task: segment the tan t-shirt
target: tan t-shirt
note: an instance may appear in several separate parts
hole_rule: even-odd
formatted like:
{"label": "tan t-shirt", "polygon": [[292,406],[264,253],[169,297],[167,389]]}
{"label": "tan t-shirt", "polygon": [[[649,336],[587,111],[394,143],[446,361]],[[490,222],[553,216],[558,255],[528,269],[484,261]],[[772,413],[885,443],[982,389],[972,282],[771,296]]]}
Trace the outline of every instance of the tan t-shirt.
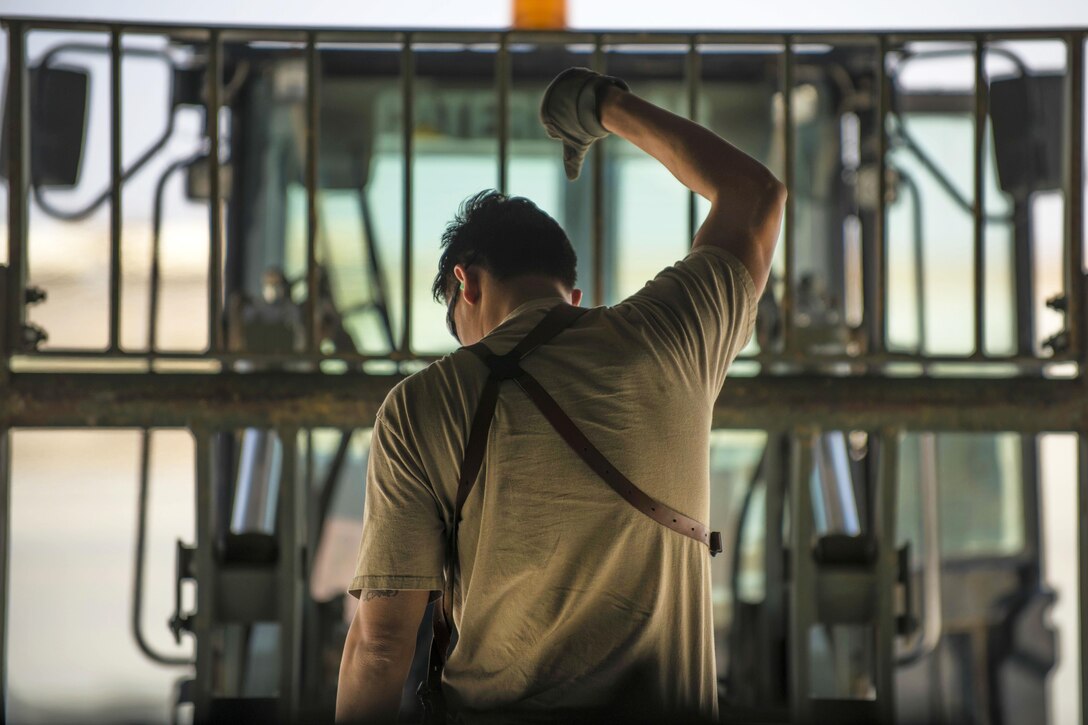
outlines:
{"label": "tan t-shirt", "polygon": [[[495,721],[483,713],[497,710],[526,722],[535,713],[624,703],[642,716],[655,712],[713,717],[718,712],[708,548],[651,520],[618,496],[577,457],[515,384],[502,385],[480,476],[464,507],[459,535],[460,579],[455,586],[453,614],[459,637],[446,665],[443,688],[448,704],[466,722]],[[709,526],[709,433],[713,406],[723,384],[727,367],[751,336],[757,302],[751,277],[741,263],[720,248],[701,246],[617,306],[590,309],[575,324],[525,358],[523,364],[612,463],[647,494]],[[371,445],[362,540],[351,593],[366,589],[442,589],[444,550],[468,431],[488,370],[471,352],[459,349],[392,389],[378,414]],[[557,303],[555,299],[531,301],[517,308],[483,340],[494,353],[505,354]]]}

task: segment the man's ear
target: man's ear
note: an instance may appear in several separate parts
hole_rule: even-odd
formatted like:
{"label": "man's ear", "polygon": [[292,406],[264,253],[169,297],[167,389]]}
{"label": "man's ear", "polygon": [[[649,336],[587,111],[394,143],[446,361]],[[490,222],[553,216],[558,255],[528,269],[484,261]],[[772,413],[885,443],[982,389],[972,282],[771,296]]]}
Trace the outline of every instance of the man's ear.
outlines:
{"label": "man's ear", "polygon": [[474,268],[460,264],[454,266],[454,274],[457,279],[460,286],[460,294],[462,298],[468,304],[473,305],[479,302],[481,292],[480,275],[480,271],[478,267]]}
{"label": "man's ear", "polygon": [[582,290],[576,288],[571,291],[571,304],[574,306],[580,306],[582,300],[583,294]]}

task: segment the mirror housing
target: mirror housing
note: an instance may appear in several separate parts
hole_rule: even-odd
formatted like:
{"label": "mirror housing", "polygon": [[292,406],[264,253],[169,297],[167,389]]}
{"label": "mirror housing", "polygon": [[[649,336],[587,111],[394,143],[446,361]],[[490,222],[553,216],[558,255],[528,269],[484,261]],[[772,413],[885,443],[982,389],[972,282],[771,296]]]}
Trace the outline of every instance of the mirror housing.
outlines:
{"label": "mirror housing", "polygon": [[[78,185],[87,129],[89,74],[86,69],[75,67],[40,67],[28,69],[30,159],[30,179],[33,186],[70,188]],[[8,179],[9,128],[5,122],[0,146],[0,175]],[[5,87],[4,110],[10,109],[8,94]]]}

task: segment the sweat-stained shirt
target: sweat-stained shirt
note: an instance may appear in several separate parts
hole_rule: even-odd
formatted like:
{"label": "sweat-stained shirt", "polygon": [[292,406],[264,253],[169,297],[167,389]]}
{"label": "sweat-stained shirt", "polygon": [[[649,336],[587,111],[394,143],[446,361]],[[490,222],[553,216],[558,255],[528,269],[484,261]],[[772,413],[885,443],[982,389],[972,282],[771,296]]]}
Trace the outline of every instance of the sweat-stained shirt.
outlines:
{"label": "sweat-stained shirt", "polygon": [[[654,522],[620,497],[568,447],[524,393],[512,381],[502,385],[479,478],[464,506],[458,537],[460,575],[454,589],[453,619],[459,636],[445,667],[443,691],[450,708],[461,722],[549,722],[560,710],[623,707],[632,714],[716,718],[717,696],[711,599],[710,557],[706,546]],[[740,262],[718,247],[700,246],[617,306],[592,308],[570,327],[526,357],[522,363],[611,462],[648,495],[709,526],[709,435],[713,405],[724,383],[727,367],[751,336],[757,304],[752,278]],[[488,374],[475,354],[461,348],[401,382],[389,394],[377,416],[371,444],[362,539],[351,594],[363,589],[442,590],[446,542],[468,430]],[[540,298],[515,308],[483,341],[495,354],[506,354],[560,300]]]}

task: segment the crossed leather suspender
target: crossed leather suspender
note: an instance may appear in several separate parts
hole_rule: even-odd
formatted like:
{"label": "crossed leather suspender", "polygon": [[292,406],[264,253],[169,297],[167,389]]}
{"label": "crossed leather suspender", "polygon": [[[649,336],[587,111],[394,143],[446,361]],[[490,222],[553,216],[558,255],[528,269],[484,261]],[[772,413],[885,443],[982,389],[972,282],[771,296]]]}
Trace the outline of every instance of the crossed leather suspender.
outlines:
{"label": "crossed leather suspender", "polygon": [[646,494],[620,472],[589,440],[533,376],[520,367],[520,361],[541,345],[547,342],[578,320],[588,310],[561,303],[555,307],[506,355],[496,355],[481,342],[465,348],[480,358],[490,371],[472,421],[459,478],[452,526],[448,538],[444,590],[434,609],[432,642],[427,680],[420,687],[420,696],[425,708],[426,722],[444,722],[445,707],[441,692],[441,679],[451,638],[453,585],[458,564],[457,533],[463,506],[476,481],[482,462],[501,384],[512,379],[536,406],[560,436],[585,463],[618,494],[639,511],[664,526],[707,546],[713,556],[721,551],[721,533],[709,531],[705,525],[680,513]]}

